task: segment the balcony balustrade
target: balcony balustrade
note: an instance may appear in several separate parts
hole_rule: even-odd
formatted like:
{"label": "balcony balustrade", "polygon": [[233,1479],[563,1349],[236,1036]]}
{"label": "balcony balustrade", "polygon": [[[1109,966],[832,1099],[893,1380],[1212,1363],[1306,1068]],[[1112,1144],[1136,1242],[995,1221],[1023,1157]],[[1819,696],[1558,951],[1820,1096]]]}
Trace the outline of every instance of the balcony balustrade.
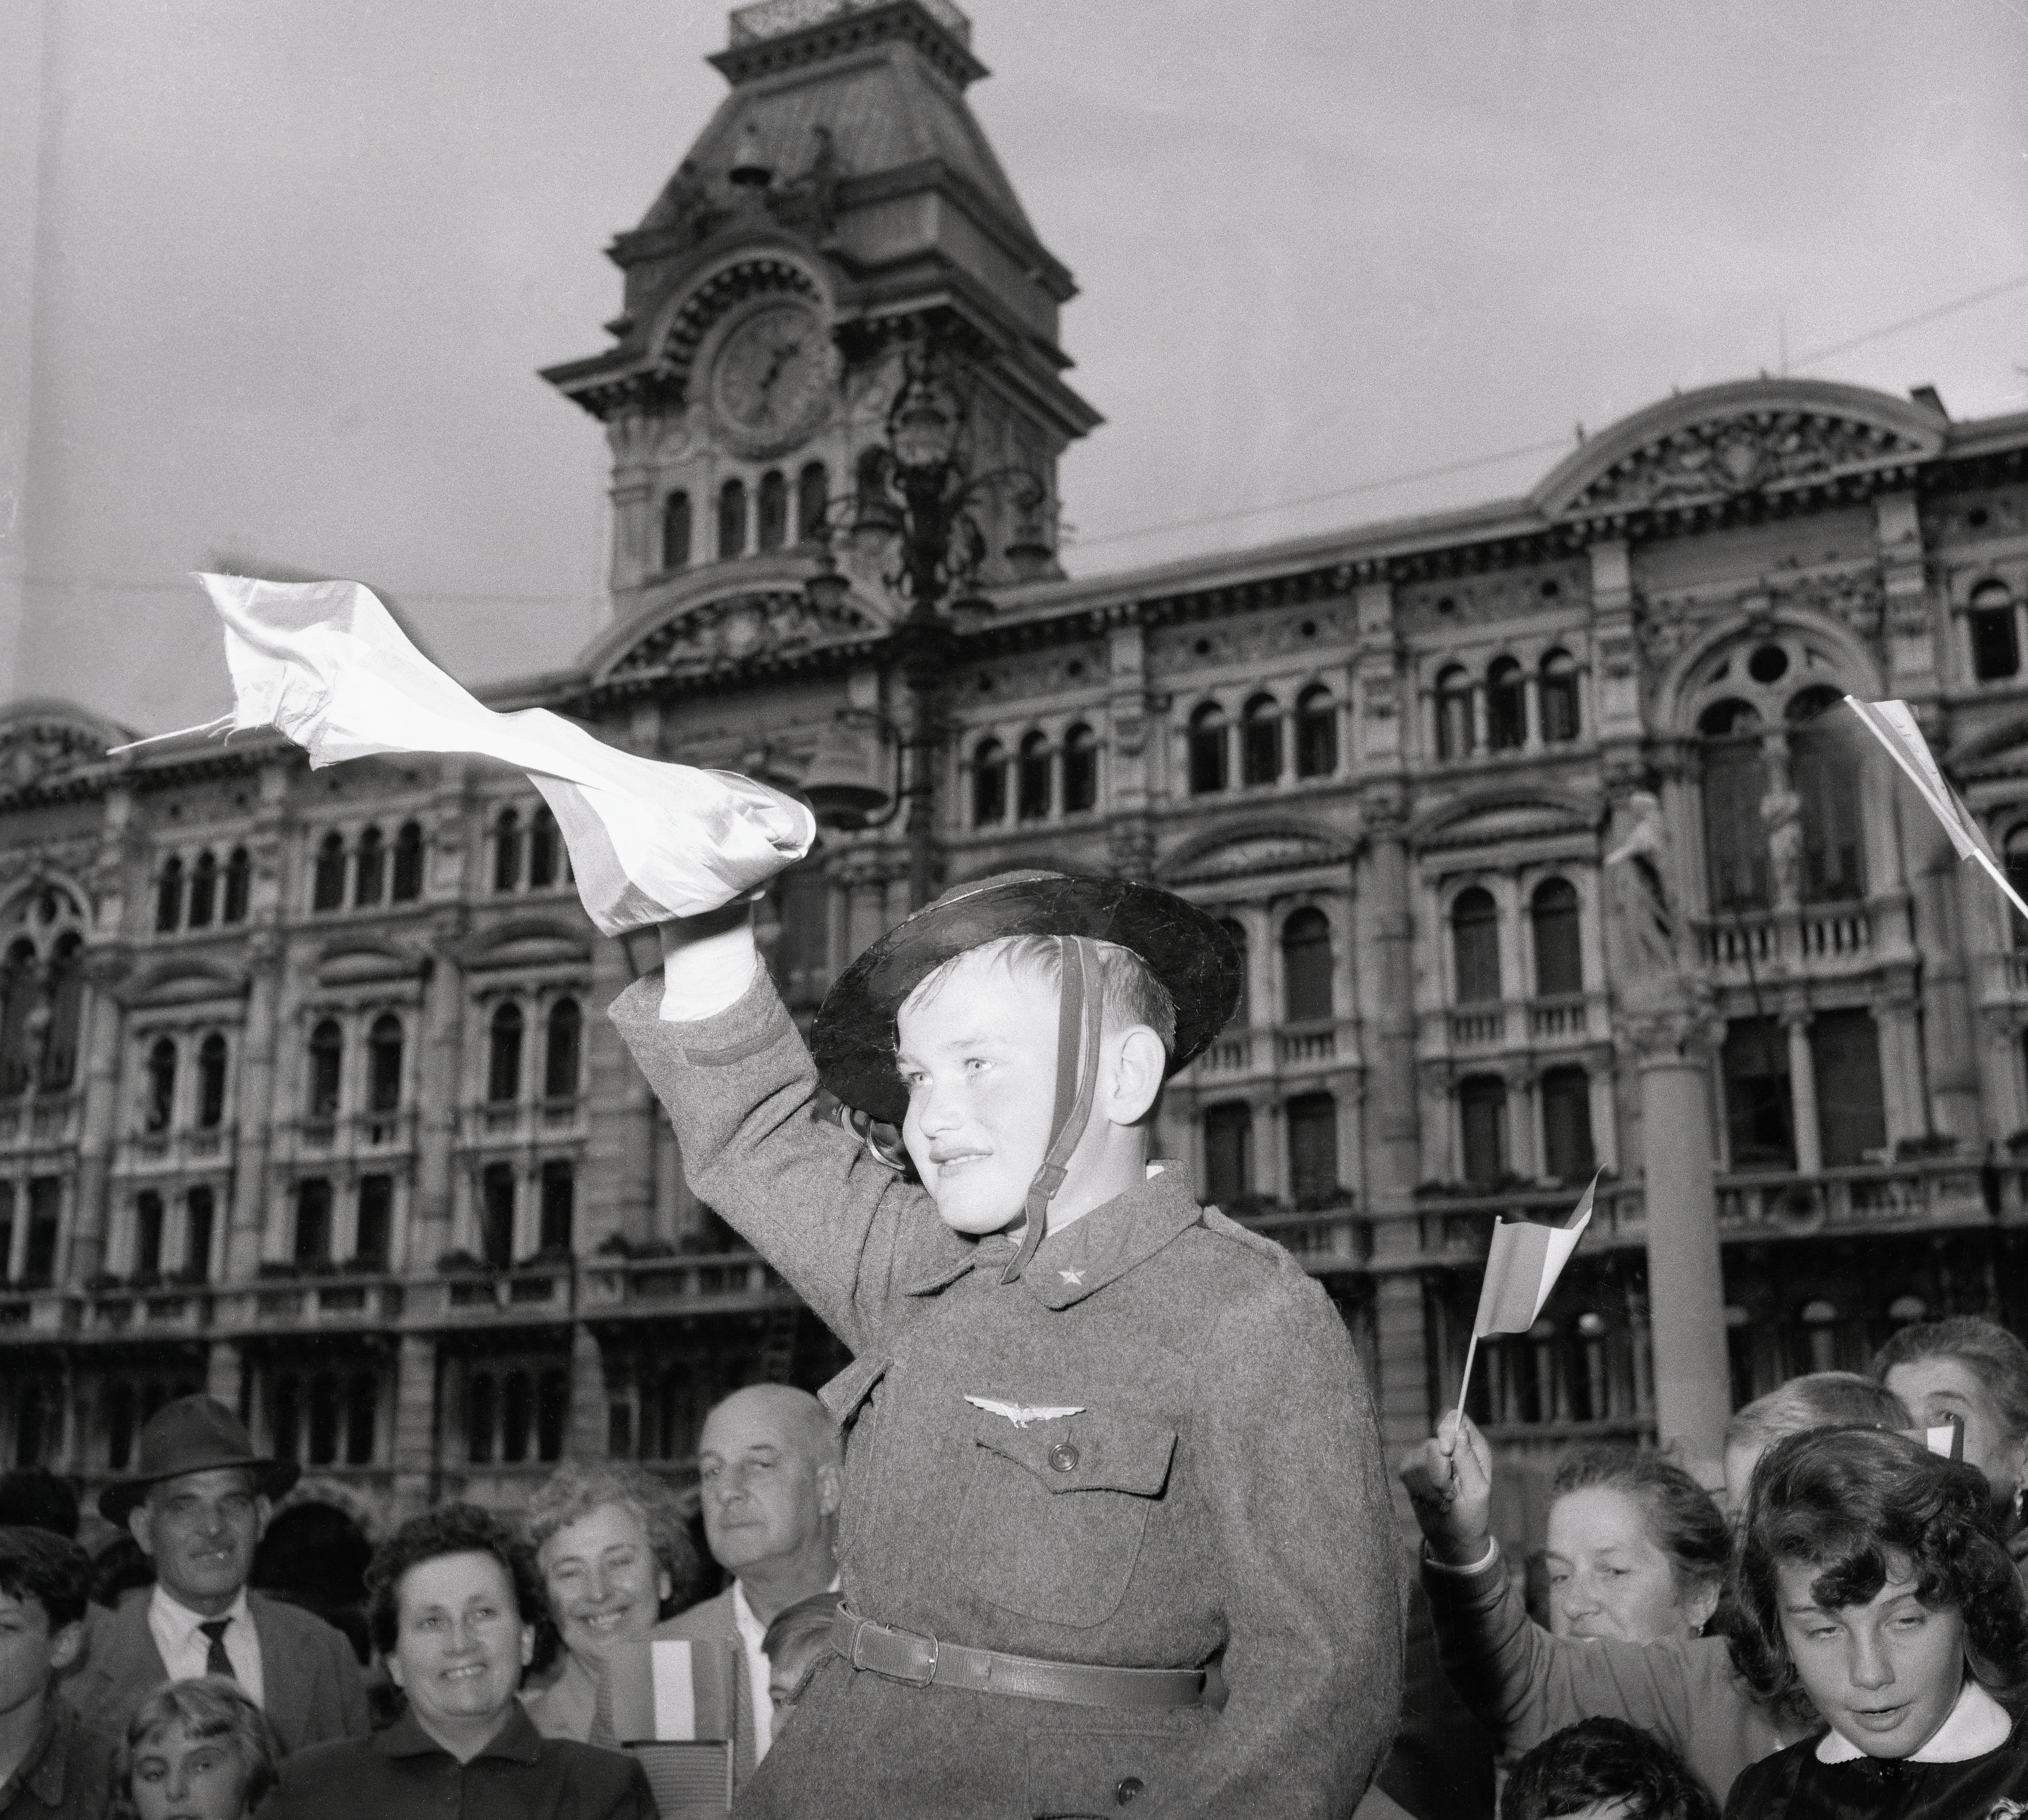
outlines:
{"label": "balcony balustrade", "polygon": [[61,1145],[76,1141],[82,1104],[81,1096],[72,1093],[58,1097],[24,1097],[0,1103],[0,1151]]}
{"label": "balcony balustrade", "polygon": [[794,1293],[762,1259],[750,1252],[629,1259],[599,1256],[581,1260],[579,1300],[585,1314],[634,1312],[660,1314],[680,1311],[709,1313],[788,1305],[795,1300]]}
{"label": "balcony balustrade", "polygon": [[276,1155],[279,1160],[335,1164],[399,1155],[414,1149],[418,1122],[417,1112],[411,1108],[353,1113],[322,1118],[304,1118],[277,1127]]}
{"label": "balcony balustrade", "polygon": [[465,1107],[461,1122],[461,1136],[467,1147],[503,1148],[581,1135],[585,1129],[586,1102],[580,1097],[525,1102],[483,1102]]}
{"label": "balcony balustrade", "polygon": [[213,1128],[135,1134],[119,1141],[113,1165],[115,1174],[124,1177],[168,1174],[180,1172],[216,1172],[231,1166],[236,1145],[236,1133],[233,1126],[223,1125]]}
{"label": "balcony balustrade", "polygon": [[1721,985],[1749,984],[1754,978],[1779,971],[1812,976],[1834,975],[1856,971],[1873,963],[1877,943],[1873,911],[1856,902],[1841,902],[1779,911],[1762,911],[1700,920],[1696,924],[1702,960]]}
{"label": "balcony balustrade", "polygon": [[1270,1081],[1289,1075],[1302,1075],[1345,1065],[1356,1059],[1355,1025],[1349,1019],[1328,1019],[1271,1026],[1228,1027],[1185,1071],[1186,1082],[1199,1088],[1222,1087],[1242,1080]]}
{"label": "balcony balustrade", "polygon": [[[1808,1235],[1826,1231],[1991,1224],[1997,1215],[1986,1203],[1986,1184],[1980,1162],[1974,1156],[1826,1170],[1813,1177],[1793,1174],[1745,1174],[1722,1176],[1717,1183],[1718,1216],[1722,1237],[1728,1239]],[[2000,1169],[1993,1184],[2000,1192],[2000,1217],[2021,1217],[2021,1168]]]}

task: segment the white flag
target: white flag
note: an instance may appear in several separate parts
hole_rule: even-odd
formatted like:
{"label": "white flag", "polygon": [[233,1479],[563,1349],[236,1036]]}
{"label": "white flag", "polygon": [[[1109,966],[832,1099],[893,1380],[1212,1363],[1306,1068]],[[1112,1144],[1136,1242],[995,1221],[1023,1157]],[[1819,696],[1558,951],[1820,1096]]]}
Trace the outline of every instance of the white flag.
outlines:
{"label": "white flag", "polygon": [[606,935],[720,907],[756,887],[808,852],[816,827],[807,806],[740,775],[649,760],[609,747],[570,721],[540,708],[503,714],[488,709],[417,651],[377,597],[363,585],[342,580],[294,584],[203,573],[198,579],[224,620],[227,660],[235,688],[234,728],[273,727],[309,751],[313,768],[363,756],[424,752],[486,756],[526,771],[549,804],[568,845],[579,894],[594,923]]}
{"label": "white flag", "polygon": [[1894,699],[1872,704],[1847,694],[1845,700],[1915,787],[1950,838],[1960,860],[1975,860],[1990,875],[2011,902],[2026,918],[2028,907],[2006,877],[1981,827],[1945,779],[1912,713],[1904,702]]}

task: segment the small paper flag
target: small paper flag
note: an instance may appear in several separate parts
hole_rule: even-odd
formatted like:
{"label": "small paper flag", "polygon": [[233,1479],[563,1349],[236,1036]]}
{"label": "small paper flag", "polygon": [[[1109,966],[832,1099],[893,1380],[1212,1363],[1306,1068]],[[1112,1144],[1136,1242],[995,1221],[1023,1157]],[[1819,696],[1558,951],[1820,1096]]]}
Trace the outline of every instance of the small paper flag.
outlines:
{"label": "small paper flag", "polygon": [[1905,703],[1896,699],[1870,704],[1848,694],[1844,700],[1913,785],[1949,837],[1960,860],[1976,861],[1993,879],[2022,916],[2028,917],[2028,906],[2008,879],[1978,823],[1943,777],[1917,722]]}
{"label": "small paper flag", "polygon": [[1537,1321],[1567,1262],[1576,1248],[1593,1213],[1597,1174],[1570,1214],[1553,1226],[1497,1219],[1473,1332],[1474,1337],[1526,1333]]}
{"label": "small paper flag", "polygon": [[1923,1447],[1930,1454],[1953,1461],[1963,1461],[1963,1428],[1962,1422],[1954,1417],[1945,1423],[1897,1431]]}
{"label": "small paper flag", "polygon": [[735,1643],[718,1640],[658,1639],[643,1643],[615,1646],[607,1654],[615,1734],[622,1744],[720,1741],[733,1737],[734,1676],[742,1670]]}

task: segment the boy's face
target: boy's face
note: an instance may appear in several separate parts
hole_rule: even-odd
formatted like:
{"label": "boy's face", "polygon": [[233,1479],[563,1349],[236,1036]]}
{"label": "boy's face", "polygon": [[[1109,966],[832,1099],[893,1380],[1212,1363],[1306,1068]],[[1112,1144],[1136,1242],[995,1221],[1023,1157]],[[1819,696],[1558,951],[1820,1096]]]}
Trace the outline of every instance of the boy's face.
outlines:
{"label": "boy's face", "polygon": [[1809,1589],[1818,1569],[1784,1563],[1777,1568],[1778,1594],[1784,1637],[1804,1690],[1828,1724],[1870,1758],[1904,1759],[1926,1743],[1948,1716],[1966,1676],[1963,1622],[1956,1608],[1930,1611],[1917,1600],[1909,1563],[1889,1559],[1890,1577],[1870,1603],[1826,1610],[1817,1606]]}
{"label": "boy's face", "polygon": [[72,1665],[80,1646],[83,1627],[74,1623],[51,1630],[46,1612],[39,1600],[0,1592],[0,1719],[13,1715],[46,1694],[52,1677]]}
{"label": "boy's face", "polygon": [[904,1004],[898,1019],[897,1066],[910,1097],[902,1136],[917,1171],[946,1225],[975,1236],[1001,1230],[1022,1214],[1028,1188],[1046,1154],[1054,1103],[1060,996],[1049,983],[1017,976],[991,956],[975,952],[961,957],[931,997]]}

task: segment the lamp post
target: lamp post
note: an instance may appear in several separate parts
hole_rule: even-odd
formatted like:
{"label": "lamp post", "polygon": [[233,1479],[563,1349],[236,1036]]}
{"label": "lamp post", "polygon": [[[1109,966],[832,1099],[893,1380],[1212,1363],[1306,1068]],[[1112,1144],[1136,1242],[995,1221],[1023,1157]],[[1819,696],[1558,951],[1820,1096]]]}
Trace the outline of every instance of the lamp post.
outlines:
{"label": "lamp post", "polygon": [[978,590],[978,575],[989,553],[974,507],[995,487],[1018,483],[1024,522],[1009,553],[1032,555],[1047,489],[1031,470],[1008,468],[973,475],[964,447],[965,410],[954,392],[942,353],[933,343],[913,346],[904,357],[902,380],[888,412],[883,441],[868,448],[859,459],[855,493],[827,505],[820,531],[824,547],[805,591],[818,609],[835,611],[849,586],[831,553],[832,505],[849,505],[855,540],[893,543],[895,559],[883,579],[908,605],[891,637],[891,649],[910,694],[912,712],[906,731],[879,726],[899,734],[897,786],[885,815],[870,818],[864,767],[857,782],[823,777],[815,761],[805,789],[815,812],[828,825],[863,829],[890,823],[905,802],[910,908],[920,908],[934,895],[936,761],[944,731],[942,709],[957,642],[952,610],[990,611],[991,604]]}

